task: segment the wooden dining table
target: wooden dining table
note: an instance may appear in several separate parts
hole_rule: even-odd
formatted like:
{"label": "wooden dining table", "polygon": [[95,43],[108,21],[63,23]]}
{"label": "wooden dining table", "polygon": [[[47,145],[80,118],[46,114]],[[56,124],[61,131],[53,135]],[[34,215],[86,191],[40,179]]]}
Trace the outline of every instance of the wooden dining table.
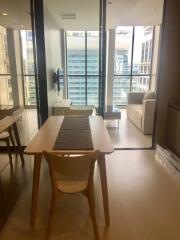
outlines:
{"label": "wooden dining table", "polygon": [[25,148],[24,153],[30,155],[34,155],[34,162],[33,179],[32,192],[31,215],[31,219],[30,223],[33,227],[35,224],[36,214],[38,195],[39,182],[40,174],[41,162],[43,151],[60,154],[83,154],[87,153],[91,151],[99,150],[100,152],[99,156],[98,161],[100,172],[101,184],[102,188],[103,204],[104,206],[105,222],[108,227],[110,224],[109,208],[108,195],[108,188],[107,181],[106,166],[105,155],[113,152],[114,150],[109,136],[103,120],[101,116],[90,116],[89,119],[91,133],[93,146],[93,150],[54,150],[54,145],[58,134],[61,130],[61,126],[64,118],[64,116],[50,116],[45,122],[34,137],[29,143],[27,147]]}

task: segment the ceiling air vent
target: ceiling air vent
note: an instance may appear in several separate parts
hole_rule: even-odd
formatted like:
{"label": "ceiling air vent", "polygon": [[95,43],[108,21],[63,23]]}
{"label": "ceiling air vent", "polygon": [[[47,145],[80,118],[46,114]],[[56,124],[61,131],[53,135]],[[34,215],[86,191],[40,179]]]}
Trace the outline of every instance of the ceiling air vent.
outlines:
{"label": "ceiling air vent", "polygon": [[77,14],[75,13],[63,13],[65,14],[60,14],[61,18],[65,20],[73,20],[77,19]]}

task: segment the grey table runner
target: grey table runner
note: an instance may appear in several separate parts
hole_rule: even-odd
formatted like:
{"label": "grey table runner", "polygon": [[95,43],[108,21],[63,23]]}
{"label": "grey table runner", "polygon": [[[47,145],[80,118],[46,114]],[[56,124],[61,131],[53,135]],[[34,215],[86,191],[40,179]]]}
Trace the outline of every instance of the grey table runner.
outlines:
{"label": "grey table runner", "polygon": [[80,116],[65,116],[62,124],[57,137],[56,142],[55,140],[54,150],[89,150],[93,149],[92,137],[91,136],[91,131],[88,117]]}

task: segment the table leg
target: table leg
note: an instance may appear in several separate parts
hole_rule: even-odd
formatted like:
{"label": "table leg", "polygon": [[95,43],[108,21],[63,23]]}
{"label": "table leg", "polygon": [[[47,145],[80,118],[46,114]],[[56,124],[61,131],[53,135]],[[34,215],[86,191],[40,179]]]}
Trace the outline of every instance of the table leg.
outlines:
{"label": "table leg", "polygon": [[41,165],[41,155],[35,155],[34,158],[34,163],[33,178],[32,195],[31,212],[31,226],[33,227],[35,224],[36,213],[37,207],[38,192],[39,186],[40,171]]}
{"label": "table leg", "polygon": [[108,193],[107,180],[106,167],[105,156],[104,154],[100,154],[98,161],[99,162],[100,172],[101,182],[102,190],[103,200],[104,210],[106,226],[109,226],[110,224],[109,208]]}
{"label": "table leg", "polygon": [[23,166],[24,164],[24,160],[22,147],[20,141],[19,135],[16,122],[11,126],[13,126],[13,130],[14,130],[15,137],[17,144],[18,148],[18,152],[19,152],[22,164]]}

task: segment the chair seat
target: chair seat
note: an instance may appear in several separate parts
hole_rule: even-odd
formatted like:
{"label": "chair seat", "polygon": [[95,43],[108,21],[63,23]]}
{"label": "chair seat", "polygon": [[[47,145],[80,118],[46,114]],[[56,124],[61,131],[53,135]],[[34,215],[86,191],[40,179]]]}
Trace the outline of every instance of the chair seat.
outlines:
{"label": "chair seat", "polygon": [[0,133],[0,140],[3,139],[10,137],[9,133],[7,131],[3,131],[5,132]]}
{"label": "chair seat", "polygon": [[67,180],[63,181],[64,180],[58,180],[57,183],[57,189],[62,192],[65,193],[76,193],[84,191],[87,187],[87,185],[88,181],[84,180],[77,180],[71,181]]}

